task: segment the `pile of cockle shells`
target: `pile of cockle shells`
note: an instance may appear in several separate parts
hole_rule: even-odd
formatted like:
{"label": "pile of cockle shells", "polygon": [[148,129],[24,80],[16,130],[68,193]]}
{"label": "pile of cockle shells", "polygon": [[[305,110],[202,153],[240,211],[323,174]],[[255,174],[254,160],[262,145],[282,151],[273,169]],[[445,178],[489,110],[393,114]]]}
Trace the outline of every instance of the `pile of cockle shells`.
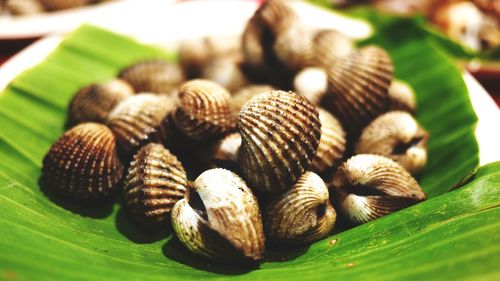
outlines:
{"label": "pile of cockle shells", "polygon": [[99,2],[108,1],[110,0],[0,0],[0,14],[4,10],[10,14],[16,16],[32,15],[75,8],[96,3]]}
{"label": "pile of cockle shells", "polygon": [[87,86],[78,91],[69,105],[68,130],[51,148],[43,161],[43,183],[51,189],[78,200],[97,200],[105,198],[119,190],[123,191],[127,209],[136,221],[148,229],[166,228],[170,222],[179,240],[192,252],[211,259],[231,263],[256,263],[264,257],[265,241],[287,247],[313,243],[329,234],[336,221],[337,214],[350,224],[362,224],[424,200],[426,196],[413,176],[425,167],[427,156],[426,142],[428,135],[411,114],[415,109],[415,94],[407,84],[394,79],[392,62],[385,50],[375,46],[356,48],[351,40],[335,30],[313,30],[303,25],[293,10],[280,0],[271,0],[264,3],[249,21],[240,41],[229,38],[206,38],[184,42],[180,47],[180,65],[158,60],[141,61],[121,71],[117,79]]}

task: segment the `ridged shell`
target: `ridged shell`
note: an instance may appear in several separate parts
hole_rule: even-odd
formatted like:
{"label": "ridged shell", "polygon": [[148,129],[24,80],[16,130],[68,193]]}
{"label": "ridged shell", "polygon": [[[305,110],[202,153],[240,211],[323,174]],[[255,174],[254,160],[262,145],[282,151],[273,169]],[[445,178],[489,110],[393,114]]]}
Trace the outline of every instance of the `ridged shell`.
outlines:
{"label": "ridged shell", "polygon": [[204,172],[196,179],[189,191],[189,197],[181,200],[176,203],[172,211],[172,222],[174,230],[178,238],[188,249],[196,254],[215,260],[231,263],[251,263],[261,260],[263,256],[265,239],[259,207],[256,199],[243,180],[232,172],[222,169],[213,169]]}
{"label": "ridged shell", "polygon": [[336,59],[349,55],[355,48],[354,43],[351,39],[337,31],[332,29],[326,29],[322,30],[319,30],[314,33],[313,41],[314,55],[314,65],[328,68]]}
{"label": "ridged shell", "polygon": [[181,86],[179,94],[179,105],[176,110],[174,116],[174,121],[181,132],[188,137],[194,140],[209,140],[227,133],[235,128],[236,124],[235,118],[229,107],[230,95],[226,89],[214,82],[207,80],[197,79],[186,82]]}
{"label": "ridged shell", "polygon": [[[8,0],[5,4],[6,8],[11,14],[16,15],[32,15],[41,13],[45,12],[45,9],[43,5],[37,0]],[[0,12],[2,12],[2,6],[1,8],[2,3],[0,3]]]}
{"label": "ridged shell", "polygon": [[219,84],[224,87],[231,92],[235,91],[241,88],[249,83],[241,67],[241,63],[237,60],[228,58],[212,60],[210,63],[206,64],[202,71],[201,78],[213,81]]}
{"label": "ridged shell", "polygon": [[415,112],[416,106],[416,99],[414,90],[412,89],[410,85],[402,81],[398,80],[393,80],[391,84],[389,89],[390,107],[391,110],[401,110],[411,112]]}
{"label": "ridged shell", "polygon": [[339,121],[332,115],[324,109],[318,108],[319,118],[321,125],[321,136],[315,157],[314,158],[311,165],[310,170],[321,173],[331,170],[341,163],[346,147],[346,135]]}
{"label": "ridged shell", "polygon": [[243,88],[236,92],[231,98],[230,104],[232,112],[238,114],[241,109],[244,105],[247,102],[254,97],[260,94],[274,90],[273,86],[267,85],[252,85]]}
{"label": "ridged shell", "polygon": [[252,188],[264,192],[278,192],[289,189],[307,169],[315,154],[318,146],[321,133],[319,117],[315,106],[303,97],[292,92],[272,91],[260,95],[249,101],[240,112],[238,120],[239,131],[242,137],[242,145],[238,156],[238,160],[246,179]]}
{"label": "ridged shell", "polygon": [[328,70],[328,93],[323,100],[322,105],[331,112],[334,112],[339,118],[347,131],[354,133],[358,133],[364,126],[376,117],[389,109],[389,98],[388,91],[392,78],[393,66],[390,57],[383,49],[372,46],[368,46],[353,52],[349,55],[345,57],[337,59]]}
{"label": "ridged shell", "polygon": [[212,61],[221,58],[231,58],[240,55],[241,43],[241,38],[237,36],[218,36],[216,37],[208,37],[192,38],[182,41],[179,50],[179,56],[180,64],[186,75],[190,78],[200,77],[203,67]]}
{"label": "ridged shell", "polygon": [[44,158],[42,170],[43,176],[43,182],[46,187],[52,189],[69,197],[76,199],[88,200],[105,198],[116,190],[121,179],[123,171],[123,167],[117,155],[116,142],[114,135],[105,125],[94,123],[84,123],[74,127],[63,134],[52,146]]}
{"label": "ridged shell", "polygon": [[107,123],[115,134],[121,149],[127,153],[133,153],[143,145],[150,142],[161,142],[165,143],[169,138],[171,128],[167,118],[169,113],[173,112],[175,105],[175,99],[152,94],[137,94],[126,99],[117,105],[113,111],[108,116]]}
{"label": "ridged shell", "polygon": [[277,198],[268,208],[268,215],[265,221],[265,228],[269,239],[280,244],[290,244],[294,245],[307,244],[314,242],[326,236],[333,228],[336,218],[336,213],[329,201],[329,195],[328,188],[320,177],[316,174],[312,172],[306,172],[301,176],[296,184],[289,190]]}
{"label": "ridged shell", "polygon": [[352,157],[339,167],[332,182],[335,192],[335,206],[337,211],[347,220],[355,224],[361,224],[373,220],[422,201],[427,197],[417,182],[405,169],[395,162],[383,156],[366,154],[361,154]]}
{"label": "ridged shell", "polygon": [[140,149],[131,163],[125,182],[125,201],[129,209],[139,222],[148,226],[157,227],[162,225],[171,211],[175,203],[184,197],[186,192],[187,180],[186,173],[182,165],[175,156],[160,144],[151,143]]}
{"label": "ridged shell", "polygon": [[355,154],[376,154],[385,156],[397,162],[412,174],[418,173],[425,165],[427,161],[427,144],[428,134],[418,123],[410,113],[402,111],[391,111],[380,116],[370,123],[363,131],[356,145]]}
{"label": "ridged shell", "polygon": [[84,87],[77,92],[72,99],[69,106],[68,121],[68,126],[72,126],[84,122],[93,122],[104,123],[110,111],[120,102],[134,94],[132,87],[122,80],[118,79],[114,79],[112,80],[98,84],[92,84]]}
{"label": "ridged shell", "polygon": [[300,21],[294,21],[285,29],[277,34],[275,40],[273,47],[274,52],[279,61],[289,70],[294,73],[305,67],[314,65],[316,53],[315,55],[313,36],[313,32],[302,24]]}
{"label": "ridged shell", "polygon": [[146,92],[160,94],[166,94],[168,95],[176,92],[177,87],[184,81],[184,76],[180,67],[176,64],[160,60],[145,60],[134,64],[123,70],[119,75],[120,78],[126,81],[134,88],[135,92]]}
{"label": "ridged shell", "polygon": [[315,67],[306,67],[297,74],[294,79],[294,87],[295,91],[305,97],[315,105],[319,105],[321,101],[327,92],[328,88],[328,81],[327,74],[323,68]]}
{"label": "ridged shell", "polygon": [[39,0],[47,10],[51,10],[53,11],[69,9],[83,6],[91,4],[93,2],[90,0]]}

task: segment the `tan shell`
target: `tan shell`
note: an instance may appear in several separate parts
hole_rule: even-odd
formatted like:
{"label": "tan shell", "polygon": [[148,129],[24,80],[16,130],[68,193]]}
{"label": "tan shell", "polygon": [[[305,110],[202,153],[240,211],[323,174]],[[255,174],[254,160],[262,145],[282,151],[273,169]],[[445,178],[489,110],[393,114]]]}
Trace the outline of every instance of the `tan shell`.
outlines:
{"label": "tan shell", "polygon": [[186,39],[182,41],[179,50],[179,56],[180,64],[186,75],[190,78],[199,77],[204,66],[214,60],[222,58],[232,58],[240,55],[241,42],[241,38],[237,36],[219,36],[215,37],[203,37]]}
{"label": "tan shell", "polygon": [[412,174],[418,173],[425,165],[427,161],[427,144],[428,134],[409,113],[402,111],[391,111],[380,116],[370,123],[363,131],[356,145],[355,154],[376,154],[385,156],[397,162]]}
{"label": "tan shell", "polygon": [[327,92],[328,88],[328,81],[327,74],[323,68],[315,67],[306,67],[297,74],[294,79],[294,87],[295,91],[305,97],[315,105],[319,105],[321,101],[324,97]]}
{"label": "tan shell", "polygon": [[329,195],[328,188],[320,177],[316,174],[312,172],[305,172],[294,186],[276,199],[268,208],[268,215],[265,221],[265,228],[269,239],[280,244],[308,244],[316,241],[326,236],[333,228],[336,218],[336,213],[329,201]]}
{"label": "tan shell", "polygon": [[318,113],[313,104],[303,97],[292,92],[276,91],[271,91],[255,97],[246,104],[240,112],[238,121],[239,131],[242,137],[242,143],[238,157],[238,161],[247,180],[252,187],[263,192],[278,192],[289,189],[307,169],[315,154],[318,146],[321,133]]}
{"label": "tan shell", "polygon": [[174,110],[176,104],[175,99],[153,94],[137,94],[126,99],[117,105],[113,111],[108,115],[107,124],[115,134],[121,149],[127,153],[133,153],[146,143],[153,142],[167,142],[170,134],[171,127],[168,121],[168,114]]}
{"label": "tan shell", "polygon": [[201,78],[213,81],[219,84],[224,87],[231,92],[235,91],[241,88],[249,83],[242,69],[240,62],[237,60],[229,58],[221,59],[214,60],[204,66],[201,76]]}
{"label": "tan shell", "polygon": [[84,122],[93,122],[104,123],[110,111],[120,102],[133,95],[133,90],[131,86],[123,80],[117,79],[112,80],[98,84],[92,84],[84,87],[77,92],[72,99],[69,106],[68,121],[68,126],[72,126]]}
{"label": "tan shell", "polygon": [[116,190],[121,179],[123,171],[123,167],[117,155],[116,141],[112,132],[105,125],[94,123],[82,123],[65,132],[52,146],[44,158],[42,170],[43,178],[43,183],[47,187],[74,199],[88,200],[105,198]]}
{"label": "tan shell", "polygon": [[182,165],[173,154],[172,154],[160,144],[151,143],[140,149],[132,161],[125,180],[125,201],[129,209],[139,222],[148,226],[158,227],[162,225],[171,211],[175,203],[184,197],[186,192],[187,180],[186,173]]}
{"label": "tan shell", "polygon": [[306,27],[299,21],[293,21],[287,28],[279,32],[276,36],[273,48],[275,54],[279,61],[289,70],[294,73],[305,67],[314,65],[316,55],[314,51],[313,32]]}
{"label": "tan shell", "polygon": [[239,148],[240,150],[242,140],[239,132],[235,132],[225,136],[220,140],[215,143],[211,149],[211,154],[210,159],[212,163],[216,165],[221,162],[232,163],[237,163],[237,159]]}
{"label": "tan shell", "polygon": [[415,112],[416,106],[416,99],[414,90],[412,89],[410,85],[400,80],[393,80],[391,84],[389,89],[390,107],[391,110],[401,110],[411,112]]}
{"label": "tan shell", "polygon": [[228,170],[220,169],[211,169],[201,174],[195,181],[190,189],[188,198],[178,201],[172,211],[172,222],[175,233],[181,242],[193,253],[215,260],[231,263],[250,263],[262,260],[265,240],[260,212],[257,200],[241,178]]}
{"label": "tan shell", "polygon": [[232,113],[229,105],[230,95],[226,89],[214,82],[208,80],[196,79],[186,82],[181,86],[179,94],[179,104],[173,117],[177,126],[182,133],[193,140],[208,140],[225,134],[234,129],[236,125],[235,119]]}
{"label": "tan shell", "polygon": [[318,108],[319,118],[321,125],[321,136],[316,154],[309,169],[318,173],[322,173],[333,169],[341,163],[346,147],[346,135],[339,121],[332,115],[324,109]]}
{"label": "tan shell", "polygon": [[83,6],[91,4],[93,2],[90,0],[39,0],[47,10],[52,10],[52,11],[69,9]]}
{"label": "tan shell", "polygon": [[322,30],[319,30],[314,33],[313,45],[314,51],[314,66],[321,66],[326,68],[330,67],[333,62],[337,59],[349,55],[355,48],[354,43],[351,39],[339,32],[335,30],[331,29],[326,29]]}
{"label": "tan shell", "polygon": [[405,169],[395,162],[383,156],[366,154],[361,154],[352,157],[340,166],[336,173],[332,182],[336,194],[334,198],[336,205],[336,210],[347,220],[355,224],[361,224],[373,220],[422,201],[427,197],[417,182]]}
{"label": "tan shell", "polygon": [[241,89],[235,93],[234,94],[231,98],[230,104],[232,112],[238,114],[241,109],[244,105],[247,102],[254,97],[260,94],[274,90],[273,86],[267,85],[251,85]]}
{"label": "tan shell", "polygon": [[[45,12],[45,9],[43,5],[37,0],[8,0],[5,4],[6,8],[11,14],[16,15],[32,15],[41,13]],[[2,6],[1,8],[2,3],[0,3],[0,12],[2,12]]]}
{"label": "tan shell", "polygon": [[161,60],[145,60],[134,64],[121,71],[119,75],[120,78],[128,82],[134,89],[136,93],[145,92],[160,94],[166,94],[168,95],[176,92],[177,87],[184,81],[184,76],[181,69],[177,64],[171,63]]}
{"label": "tan shell", "polygon": [[328,70],[328,89],[329,93],[323,100],[322,105],[331,112],[334,112],[340,119],[345,129],[353,133],[357,133],[368,123],[376,117],[389,109],[389,100],[388,91],[392,78],[393,65],[389,56],[383,49],[372,46],[368,46],[353,52],[349,55],[345,57],[337,59]]}

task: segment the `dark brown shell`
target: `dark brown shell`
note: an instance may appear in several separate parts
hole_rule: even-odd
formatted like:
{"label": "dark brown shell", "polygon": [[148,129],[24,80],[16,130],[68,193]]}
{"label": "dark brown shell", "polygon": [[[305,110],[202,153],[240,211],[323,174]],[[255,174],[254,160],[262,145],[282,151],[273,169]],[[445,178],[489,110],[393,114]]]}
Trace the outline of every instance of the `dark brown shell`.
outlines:
{"label": "dark brown shell", "polygon": [[164,223],[176,202],[184,197],[186,192],[187,180],[186,173],[182,165],[175,156],[160,144],[151,143],[140,149],[134,157],[125,180],[125,201],[129,209],[139,222],[148,226],[156,227],[160,226]]}
{"label": "dark brown shell", "polygon": [[137,94],[126,99],[117,105],[113,111],[108,116],[107,123],[116,136],[121,149],[128,154],[134,153],[138,149],[145,144],[151,142],[161,142],[166,143],[171,135],[171,127],[168,121],[168,114],[174,111],[176,103],[173,98],[151,94]]}
{"label": "dark brown shell", "polygon": [[247,180],[252,187],[263,192],[278,192],[289,189],[307,169],[315,154],[318,146],[321,133],[318,113],[314,105],[303,97],[293,92],[271,91],[255,97],[246,104],[240,112],[238,120],[239,131],[242,137],[242,143],[238,157],[238,161]]}
{"label": "dark brown shell", "polygon": [[225,134],[234,129],[236,125],[235,118],[230,109],[229,103],[230,99],[230,95],[226,89],[214,82],[208,80],[197,79],[186,82],[182,85],[179,92],[179,105],[176,110],[173,118],[177,126],[182,133],[191,139],[200,141],[212,139]]}
{"label": "dark brown shell", "polygon": [[75,94],[69,105],[68,122],[68,126],[72,126],[84,122],[93,122],[104,123],[109,113],[117,104],[134,94],[132,87],[124,81],[119,79],[114,79],[112,80],[98,84],[92,84],[84,87]]}
{"label": "dark brown shell", "polygon": [[119,75],[120,78],[128,82],[134,89],[138,93],[142,92],[145,93],[170,94],[175,93],[177,88],[184,80],[184,76],[181,69],[177,64],[171,63],[161,60],[145,60],[134,64],[121,71]]}
{"label": "dark brown shell", "polygon": [[189,188],[189,196],[177,202],[172,211],[172,224],[175,232],[180,241],[192,252],[210,259],[231,263],[252,263],[260,261],[263,257],[265,246],[265,239],[259,206],[255,197],[242,179],[230,171],[222,169],[212,169],[202,173]]}
{"label": "dark brown shell", "polygon": [[111,131],[105,125],[94,123],[82,123],[65,132],[52,146],[44,158],[42,170],[44,185],[48,188],[72,198],[84,200],[101,199],[108,196],[116,190],[122,177],[123,167],[118,157],[115,137]]}
{"label": "dark brown shell", "polygon": [[271,204],[268,207],[268,213],[265,222],[265,228],[269,239],[280,244],[290,244],[294,245],[307,244],[314,242],[326,236],[333,228],[336,218],[336,213],[331,204],[330,204],[328,188],[323,181],[317,174],[308,171],[303,174],[292,188],[281,195]]}
{"label": "dark brown shell", "polygon": [[354,156],[341,165],[337,171],[332,182],[335,193],[335,208],[345,219],[355,224],[359,224],[367,222],[389,214],[396,211],[425,200],[426,196],[415,179],[401,166],[392,160],[382,156],[367,154],[360,154]]}
{"label": "dark brown shell", "polygon": [[391,110],[402,110],[407,111],[413,113],[416,109],[416,99],[414,90],[412,89],[410,85],[402,81],[398,80],[393,80],[391,84],[389,89],[390,107]]}
{"label": "dark brown shell", "polygon": [[322,30],[319,30],[314,33],[313,41],[314,57],[314,65],[328,68],[337,59],[349,55],[355,48],[354,43],[351,39],[337,31],[332,29],[326,29]]}
{"label": "dark brown shell", "polygon": [[427,161],[427,142],[429,135],[418,123],[410,113],[403,111],[390,111],[378,117],[367,126],[363,131],[356,145],[355,154],[376,154],[385,156],[397,162],[412,174],[418,173],[425,165]]}
{"label": "dark brown shell", "polygon": [[318,173],[322,173],[331,170],[341,163],[346,147],[346,135],[339,121],[332,115],[324,109],[318,108],[319,115],[319,119],[321,123],[321,136],[316,154],[312,162],[310,169]]}
{"label": "dark brown shell", "polygon": [[390,57],[383,49],[372,46],[368,46],[353,52],[349,55],[345,57],[337,59],[328,70],[328,93],[322,101],[322,105],[331,112],[338,116],[346,130],[353,133],[358,133],[368,123],[379,115],[389,110],[390,101],[388,91],[392,79],[393,71],[393,66]]}

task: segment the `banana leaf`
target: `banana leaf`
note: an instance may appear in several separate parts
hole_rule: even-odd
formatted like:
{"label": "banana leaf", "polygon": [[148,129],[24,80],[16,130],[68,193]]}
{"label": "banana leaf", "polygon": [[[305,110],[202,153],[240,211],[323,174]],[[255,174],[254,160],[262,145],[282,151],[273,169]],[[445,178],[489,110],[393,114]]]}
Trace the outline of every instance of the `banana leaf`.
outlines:
{"label": "banana leaf", "polygon": [[[120,203],[88,207],[70,202],[41,188],[39,182],[42,159],[52,143],[63,133],[68,102],[76,90],[88,83],[105,80],[115,76],[121,68],[140,59],[156,57],[175,60],[175,55],[92,26],[83,26],[65,38],[61,45],[40,64],[22,73],[0,95],[0,280],[186,280],[204,278],[218,279],[228,277],[249,280],[312,280],[332,278],[355,280],[414,280],[419,279],[500,280],[500,207],[500,161],[469,173],[478,166],[478,149],[473,130],[477,120],[468,98],[468,94],[459,72],[448,57],[433,46],[419,28],[411,22],[397,20],[380,26],[371,41],[388,48],[396,66],[396,76],[409,82],[418,94],[418,119],[431,134],[429,145],[429,164],[419,178],[422,186],[429,196],[429,200],[372,222],[344,231],[338,231],[308,247],[290,250],[271,249],[266,255],[265,261],[257,268],[250,269],[226,266],[199,259],[183,248],[169,229],[155,236],[141,232],[130,220]],[[458,181],[463,185],[448,192]]]}

